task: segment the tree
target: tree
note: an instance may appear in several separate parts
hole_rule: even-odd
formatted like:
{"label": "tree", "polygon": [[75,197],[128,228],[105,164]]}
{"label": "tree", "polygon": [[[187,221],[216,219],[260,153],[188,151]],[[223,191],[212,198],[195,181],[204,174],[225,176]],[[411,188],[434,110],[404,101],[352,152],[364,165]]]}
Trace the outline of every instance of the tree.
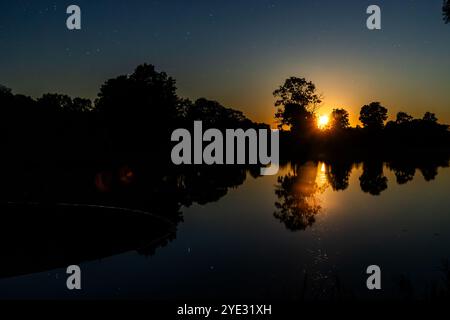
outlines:
{"label": "tree", "polygon": [[308,81],[304,78],[291,77],[285,81],[284,85],[280,86],[280,88],[274,91],[273,95],[279,99],[275,102],[275,106],[284,106],[290,104],[297,104],[305,107],[309,112],[315,112],[314,107],[321,103],[321,100],[319,96],[316,92],[316,87],[312,82]]}
{"label": "tree", "polygon": [[446,24],[450,23],[450,0],[444,0],[443,6],[442,11],[443,9],[443,17]]}
{"label": "tree", "polygon": [[373,102],[368,105],[363,106],[361,110],[359,119],[362,123],[365,128],[372,130],[380,130],[384,127],[384,123],[388,117],[388,110],[384,107],[378,102]]}
{"label": "tree", "polygon": [[404,112],[399,112],[398,114],[397,112],[396,123],[399,124],[410,123],[413,119],[413,117],[408,114]]}
{"label": "tree", "polygon": [[294,135],[303,134],[310,132],[314,127],[315,129],[316,118],[314,114],[310,112],[304,107],[300,105],[296,104],[288,104],[281,109],[280,108],[276,115],[276,118],[279,119],[279,124],[278,126],[281,130],[284,126],[288,126]]}
{"label": "tree", "polygon": [[134,121],[143,120],[147,122],[152,121],[152,125],[158,125],[165,126],[171,117],[175,116],[179,100],[176,94],[175,80],[163,72],[157,72],[153,65],[144,64],[137,67],[132,75],[124,75],[108,80],[102,86],[98,98],[95,103],[97,109],[103,113],[126,120]]}
{"label": "tree", "polygon": [[11,107],[11,104],[13,100],[14,96],[11,91],[12,90],[2,85],[0,85],[0,105],[2,105],[2,107]]}
{"label": "tree", "polygon": [[70,111],[75,112],[88,112],[93,110],[92,103],[90,99],[78,98],[79,97],[72,99],[72,104],[70,110]]}
{"label": "tree", "polygon": [[67,95],[57,94],[49,94],[45,94],[40,98],[37,101],[40,107],[44,110],[52,112],[62,112],[60,111],[69,112],[87,112],[92,111],[92,105],[91,100],[77,97],[73,99]]}
{"label": "tree", "polygon": [[423,117],[423,121],[429,122],[432,123],[437,123],[438,121],[438,120],[435,114],[430,112],[426,112],[424,116]]}
{"label": "tree", "polygon": [[332,129],[341,130],[347,129],[350,125],[349,120],[349,113],[344,109],[334,109],[331,114],[331,119],[330,121]]}
{"label": "tree", "polygon": [[60,94],[53,94],[47,93],[37,100],[38,103],[40,107],[49,111],[55,111],[70,110],[72,106],[72,100],[69,96]]}
{"label": "tree", "polygon": [[12,95],[11,89],[6,87],[2,85],[0,85],[0,98],[7,97],[13,96]]}
{"label": "tree", "polygon": [[275,107],[278,108],[275,116],[279,123],[279,127],[289,126],[293,132],[306,129],[305,126],[313,126],[315,122],[315,118],[314,113],[317,107],[321,102],[320,96],[316,92],[316,88],[314,84],[304,78],[290,77],[283,85],[273,92],[274,97],[278,98],[275,103]]}
{"label": "tree", "polygon": [[176,125],[177,116],[180,109],[180,100],[176,93],[175,80],[163,72],[156,71],[153,65],[144,64],[137,67],[131,75],[123,75],[106,81],[102,86],[95,102],[95,107],[104,120],[110,136],[118,148],[133,150],[137,150],[150,141],[156,146],[165,146],[163,142],[167,137],[161,138],[161,135],[169,135],[172,127]]}

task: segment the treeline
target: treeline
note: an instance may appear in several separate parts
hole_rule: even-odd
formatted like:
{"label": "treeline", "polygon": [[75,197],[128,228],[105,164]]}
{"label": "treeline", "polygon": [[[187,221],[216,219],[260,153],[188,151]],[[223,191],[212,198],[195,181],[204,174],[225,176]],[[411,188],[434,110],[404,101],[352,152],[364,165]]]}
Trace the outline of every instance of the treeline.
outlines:
{"label": "treeline", "polygon": [[446,24],[450,23],[450,0],[444,0],[443,3],[443,8],[442,6],[443,14],[443,18]]}
{"label": "treeline", "polygon": [[[14,93],[9,89],[0,85],[1,122],[0,126],[3,151],[11,158],[29,156],[37,159],[58,156],[65,160],[85,158],[89,161],[113,154],[117,157],[129,157],[134,153],[147,154],[150,158],[157,159],[162,163],[170,161],[171,134],[175,128],[192,128],[194,120],[202,120],[204,128],[212,127],[220,129],[233,128],[269,128],[268,124],[256,124],[239,111],[224,107],[220,103],[203,98],[193,101],[179,97],[177,93],[176,81],[165,73],[156,71],[153,65],[144,64],[137,67],[132,74],[119,76],[108,80],[102,85],[95,101],[58,94],[45,94],[37,99]],[[328,122],[318,129],[317,109],[322,102],[314,84],[303,78],[291,77],[274,92],[276,110],[275,117],[282,131],[280,148],[285,159],[300,156],[313,156],[319,154],[326,154],[336,157],[358,157],[363,154],[380,155],[410,151],[443,151],[448,153],[450,145],[450,134],[447,125],[440,124],[435,114],[428,112],[420,119],[416,119],[404,112],[397,113],[396,120],[387,122],[389,110],[376,101],[362,107],[359,118],[362,126],[350,127],[349,114],[345,109],[339,108],[334,109]]]}
{"label": "treeline", "polygon": [[338,111],[342,116],[343,109],[333,111],[331,118],[331,127],[325,130],[318,137],[318,145],[323,148],[332,150],[341,149],[352,154],[366,152],[372,155],[379,153],[383,156],[388,155],[394,156],[406,152],[414,152],[418,153],[431,152],[450,152],[450,134],[448,125],[440,124],[434,113],[426,112],[422,118],[416,119],[404,112],[399,112],[394,120],[386,122],[388,115],[387,108],[382,106],[377,101],[362,107],[359,118],[362,125],[354,128],[341,126],[333,127],[333,124],[340,121],[341,117],[336,119],[335,115]]}
{"label": "treeline", "polygon": [[440,124],[435,114],[427,111],[421,119],[415,119],[405,112],[399,112],[394,121],[386,122],[388,118],[388,109],[378,102],[373,102],[367,105],[362,106],[359,117],[362,126],[350,127],[349,112],[343,108],[335,108],[323,124],[317,116],[317,111],[322,102],[321,97],[317,92],[316,86],[311,82],[303,78],[291,77],[273,93],[276,99],[275,106],[277,110],[275,116],[279,124],[279,128],[283,130],[281,149],[285,158],[301,156],[322,155],[329,157],[350,157],[355,158],[368,156],[393,157],[403,154],[413,152],[418,154],[426,152],[443,152],[448,154],[450,150],[450,134],[448,125]]}
{"label": "treeline", "polygon": [[81,98],[73,98],[60,94],[45,94],[37,99],[14,93],[6,87],[0,86],[0,102],[2,113],[0,127],[3,139],[2,145],[9,155],[28,153],[36,157],[43,157],[49,154],[69,155],[71,157],[91,157],[112,153],[127,155],[134,152],[147,153],[164,158],[171,154],[165,151],[170,147],[170,134],[176,128],[182,127],[191,128],[194,120],[202,120],[205,127],[226,128],[246,128],[263,126],[248,119],[242,112],[227,108],[214,101],[202,98],[195,101],[180,98],[177,93],[176,81],[165,73],[156,71],[153,65],[144,64],[137,67],[131,75],[123,75],[108,80],[102,85],[95,101]]}

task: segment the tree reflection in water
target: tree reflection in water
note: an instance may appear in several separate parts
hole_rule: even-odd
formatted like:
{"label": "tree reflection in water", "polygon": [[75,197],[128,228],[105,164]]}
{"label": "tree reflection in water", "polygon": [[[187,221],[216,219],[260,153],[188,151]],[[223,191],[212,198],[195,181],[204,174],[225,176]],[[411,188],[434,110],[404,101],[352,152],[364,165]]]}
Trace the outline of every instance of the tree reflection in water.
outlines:
{"label": "tree reflection in water", "polygon": [[317,172],[317,165],[313,163],[309,163],[305,165],[294,165],[293,173],[278,177],[278,182],[275,188],[275,193],[279,199],[275,204],[276,209],[274,216],[285,224],[286,228],[292,231],[303,230],[311,226],[315,223],[315,216],[320,212],[321,208],[316,194],[324,190],[316,184]]}
{"label": "tree reflection in water", "polygon": [[[293,231],[304,230],[316,223],[316,217],[322,210],[319,197],[329,187],[334,191],[344,191],[348,189],[350,182],[350,177],[353,169],[357,163],[350,161],[339,160],[338,161],[295,163],[291,165],[288,173],[279,177],[275,189],[275,193],[278,199],[275,203],[275,218],[284,223],[287,229]],[[403,185],[413,180],[415,176],[416,170],[420,170],[425,180],[430,181],[436,178],[439,167],[448,167],[448,157],[437,158],[411,160],[403,159],[397,159],[386,162],[375,159],[362,162],[362,173],[359,179],[359,184],[362,191],[373,196],[380,196],[388,187],[388,179],[385,175],[384,168],[390,169],[395,175],[397,184]]]}
{"label": "tree reflection in water", "polygon": [[[216,167],[212,166],[173,167],[157,163],[150,165],[145,161],[133,163],[108,165],[96,167],[59,167],[51,164],[27,168],[19,163],[8,165],[0,184],[1,196],[3,234],[2,258],[9,263],[0,269],[0,277],[12,275],[14,270],[25,273],[63,265],[68,261],[84,261],[108,256],[131,250],[147,255],[176,238],[177,226],[183,219],[183,208],[196,204],[202,205],[220,200],[232,189],[241,186],[249,175],[257,178],[260,168],[233,166]],[[299,162],[292,164],[286,174],[279,176],[275,188],[276,200],[274,216],[291,231],[305,230],[316,222],[317,215],[323,211],[319,197],[329,188],[334,191],[348,190],[352,170],[355,166],[354,162],[341,160],[322,162]],[[380,195],[388,186],[388,180],[383,171],[384,167],[392,170],[398,184],[402,185],[413,180],[416,171],[420,169],[426,182],[436,178],[439,167],[448,167],[448,158],[438,159],[430,157],[429,159],[382,161],[373,160],[363,163],[359,180],[362,191],[374,195]],[[61,241],[61,248],[54,245],[54,239],[63,239],[67,229],[66,225],[72,225],[74,230],[84,230],[83,243]],[[127,214],[137,211],[152,213],[169,222],[170,229],[144,217],[135,219]],[[58,260],[57,250],[68,250],[74,254],[63,261]],[[27,262],[31,252],[36,252],[33,262]],[[29,269],[19,270],[16,265],[28,265]],[[77,216],[78,224],[67,222]],[[123,212],[122,208],[129,212],[123,217],[117,213]],[[109,239],[100,243],[98,239]],[[42,252],[48,253],[44,258]]]}
{"label": "tree reflection in water", "polygon": [[340,161],[328,166],[328,170],[326,170],[326,175],[328,182],[334,191],[342,191],[346,190],[349,186],[349,180],[353,165],[354,164],[350,162]]}
{"label": "tree reflection in water", "polygon": [[411,164],[407,163],[403,163],[395,161],[391,162],[393,163],[388,164],[389,168],[393,171],[396,177],[396,180],[399,185],[402,185],[407,183],[413,180],[415,176],[416,170],[415,166]]}
{"label": "tree reflection in water", "polygon": [[363,192],[368,193],[372,195],[377,196],[387,189],[388,185],[387,186],[388,180],[384,175],[383,170],[383,163],[380,161],[368,161],[363,164],[363,173],[360,178],[360,187]]}
{"label": "tree reflection in water", "polygon": [[[183,209],[196,203],[201,205],[217,201],[227,194],[229,188],[236,188],[244,182],[247,176],[247,169],[239,166],[230,166],[220,169],[203,166],[178,168],[157,164],[148,166],[136,164],[121,164],[95,168],[62,168],[50,165],[39,167],[33,167],[29,170],[8,170],[0,184],[0,207],[2,214],[0,218],[1,231],[0,236],[0,247],[3,264],[0,268],[0,278],[44,271],[133,251],[146,256],[154,254],[157,249],[164,247],[176,238],[177,227],[183,220]],[[81,229],[82,237],[77,236]]]}

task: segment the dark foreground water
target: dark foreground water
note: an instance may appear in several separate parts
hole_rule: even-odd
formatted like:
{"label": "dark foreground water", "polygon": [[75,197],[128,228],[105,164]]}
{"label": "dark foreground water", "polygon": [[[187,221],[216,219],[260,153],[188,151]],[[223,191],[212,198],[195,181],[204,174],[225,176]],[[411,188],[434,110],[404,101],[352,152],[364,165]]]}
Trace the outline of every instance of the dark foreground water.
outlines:
{"label": "dark foreground water", "polygon": [[[31,221],[24,237],[19,241],[10,239],[19,231],[11,231],[14,226],[2,226],[3,231],[9,229],[10,234],[2,239],[0,255],[3,266],[0,282],[0,298],[137,298],[186,301],[201,300],[237,301],[251,299],[270,299],[285,301],[323,299],[400,299],[407,298],[430,299],[449,296],[449,269],[446,262],[450,255],[450,168],[415,168],[376,164],[332,165],[320,162],[308,162],[301,165],[284,167],[277,176],[255,178],[248,173],[242,185],[227,190],[214,202],[197,203],[181,208],[184,221],[179,223],[175,232],[158,220],[123,222],[115,209],[102,208],[101,217],[91,222],[90,208],[77,208],[87,216],[85,221],[69,209],[63,210],[66,217],[58,234],[43,234],[59,218],[50,215],[45,221]],[[82,290],[74,293],[66,289],[65,265],[72,261],[80,263],[82,271]],[[382,291],[369,292],[366,287],[366,268],[373,264],[380,265],[382,273]],[[17,220],[18,213],[26,209],[8,204],[8,214]],[[101,239],[89,236],[97,228],[109,229],[111,234],[102,233]],[[53,243],[56,247],[48,248],[33,244],[46,237],[46,246]],[[101,225],[109,215],[115,216],[116,223]],[[152,248],[144,250],[149,243],[156,244]],[[83,247],[76,246],[83,241]]]}

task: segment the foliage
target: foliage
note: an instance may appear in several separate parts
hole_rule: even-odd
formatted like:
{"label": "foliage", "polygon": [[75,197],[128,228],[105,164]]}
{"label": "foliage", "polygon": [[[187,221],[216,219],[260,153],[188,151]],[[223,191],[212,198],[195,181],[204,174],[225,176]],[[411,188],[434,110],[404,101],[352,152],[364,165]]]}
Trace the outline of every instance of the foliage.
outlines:
{"label": "foliage", "polygon": [[373,130],[379,130],[384,127],[384,123],[388,117],[387,113],[388,113],[387,109],[378,102],[373,102],[368,105],[364,105],[361,110],[360,115],[360,120],[365,128]]}
{"label": "foliage", "polygon": [[443,9],[443,18],[446,24],[450,23],[450,0],[444,0],[443,6],[442,11]]}
{"label": "foliage", "polygon": [[397,115],[396,119],[396,123],[398,124],[402,124],[409,123],[413,120],[413,117],[408,114],[404,112],[399,112]]}
{"label": "foliage", "polygon": [[330,125],[332,129],[338,130],[342,130],[346,129],[350,126],[349,117],[349,113],[344,109],[334,109],[331,114]]}
{"label": "foliage", "polygon": [[290,77],[285,82],[285,83],[272,93],[276,99],[275,106],[277,110],[275,117],[279,124],[280,129],[287,125],[293,132],[306,131],[313,127],[315,122],[315,112],[317,107],[321,102],[321,98],[316,92],[316,88],[314,84],[304,78]]}

